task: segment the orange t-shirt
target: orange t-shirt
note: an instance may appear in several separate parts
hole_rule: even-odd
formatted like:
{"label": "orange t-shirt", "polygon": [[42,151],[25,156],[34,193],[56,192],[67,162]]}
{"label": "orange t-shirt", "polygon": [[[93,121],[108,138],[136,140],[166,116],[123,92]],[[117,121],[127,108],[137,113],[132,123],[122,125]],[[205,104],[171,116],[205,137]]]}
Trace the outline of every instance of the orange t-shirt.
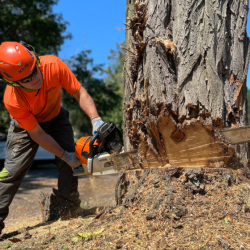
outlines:
{"label": "orange t-shirt", "polygon": [[4,98],[4,103],[7,109],[10,114],[18,123],[20,127],[26,130],[30,130],[35,128],[38,123],[49,121],[54,118],[59,114],[61,107],[61,85],[69,94],[73,95],[78,92],[81,86],[74,75],[65,63],[57,57],[49,55],[47,56],[40,56],[40,64],[39,66],[43,74],[44,79],[42,87],[37,96],[37,91],[31,92],[27,92],[17,87],[7,86],[5,91]]}

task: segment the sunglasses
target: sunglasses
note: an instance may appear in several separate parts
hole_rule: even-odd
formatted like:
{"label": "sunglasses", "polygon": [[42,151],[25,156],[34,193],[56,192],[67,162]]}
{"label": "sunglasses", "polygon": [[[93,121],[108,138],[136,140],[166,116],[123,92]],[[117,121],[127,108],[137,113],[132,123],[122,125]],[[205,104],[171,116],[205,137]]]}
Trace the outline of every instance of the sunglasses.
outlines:
{"label": "sunglasses", "polygon": [[17,81],[23,83],[27,83],[33,80],[31,79],[38,74],[36,73],[38,72],[37,69],[37,65],[36,64],[32,73],[30,73],[32,74],[27,77]]}

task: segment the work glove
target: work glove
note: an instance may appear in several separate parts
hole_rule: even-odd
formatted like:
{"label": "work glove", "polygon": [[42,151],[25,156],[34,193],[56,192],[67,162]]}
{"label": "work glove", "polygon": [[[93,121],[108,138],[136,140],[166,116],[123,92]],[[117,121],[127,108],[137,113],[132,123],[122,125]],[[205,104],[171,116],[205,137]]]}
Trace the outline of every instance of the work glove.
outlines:
{"label": "work glove", "polygon": [[96,117],[91,120],[91,121],[93,129],[92,130],[92,134],[94,135],[96,134],[99,127],[104,123],[101,118],[102,117]]}
{"label": "work glove", "polygon": [[64,151],[63,156],[62,154],[61,159],[67,163],[72,169],[74,172],[75,168],[76,168],[80,166],[81,164],[80,160],[76,157],[75,152],[70,152],[70,153],[66,151]]}

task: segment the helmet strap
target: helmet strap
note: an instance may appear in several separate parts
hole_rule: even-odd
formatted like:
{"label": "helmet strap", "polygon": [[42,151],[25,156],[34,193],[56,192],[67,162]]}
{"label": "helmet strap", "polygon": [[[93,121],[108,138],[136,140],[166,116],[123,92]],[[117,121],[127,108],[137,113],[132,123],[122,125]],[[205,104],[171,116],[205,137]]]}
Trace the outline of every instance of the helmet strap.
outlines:
{"label": "helmet strap", "polygon": [[29,89],[22,86],[17,82],[16,81],[12,82],[5,79],[4,80],[8,85],[13,87],[17,87],[27,92],[33,92],[38,90],[36,89]]}

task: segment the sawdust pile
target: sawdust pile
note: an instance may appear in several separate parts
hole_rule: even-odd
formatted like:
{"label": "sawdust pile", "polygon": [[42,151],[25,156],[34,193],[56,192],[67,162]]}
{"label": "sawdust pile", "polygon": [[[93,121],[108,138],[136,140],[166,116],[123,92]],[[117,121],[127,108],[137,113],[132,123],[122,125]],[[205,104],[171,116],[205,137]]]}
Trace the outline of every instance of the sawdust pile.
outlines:
{"label": "sawdust pile", "polygon": [[[4,236],[4,240],[0,242],[0,250],[5,248],[16,249],[56,249],[60,250],[83,249],[158,249],[178,250],[185,249],[238,249],[242,250],[250,249],[250,194],[249,175],[248,171],[215,169],[211,170],[196,169],[171,168],[166,170],[165,169],[144,171],[140,174],[136,171],[128,177],[132,180],[135,175],[138,181],[134,180],[127,193],[120,201],[121,205],[115,208],[108,208],[91,217],[79,218],[66,221],[57,221],[45,224],[39,224],[35,221],[24,222],[28,227],[21,228],[17,231]],[[125,173],[120,173],[122,179]],[[161,175],[156,171],[161,171]]]}

